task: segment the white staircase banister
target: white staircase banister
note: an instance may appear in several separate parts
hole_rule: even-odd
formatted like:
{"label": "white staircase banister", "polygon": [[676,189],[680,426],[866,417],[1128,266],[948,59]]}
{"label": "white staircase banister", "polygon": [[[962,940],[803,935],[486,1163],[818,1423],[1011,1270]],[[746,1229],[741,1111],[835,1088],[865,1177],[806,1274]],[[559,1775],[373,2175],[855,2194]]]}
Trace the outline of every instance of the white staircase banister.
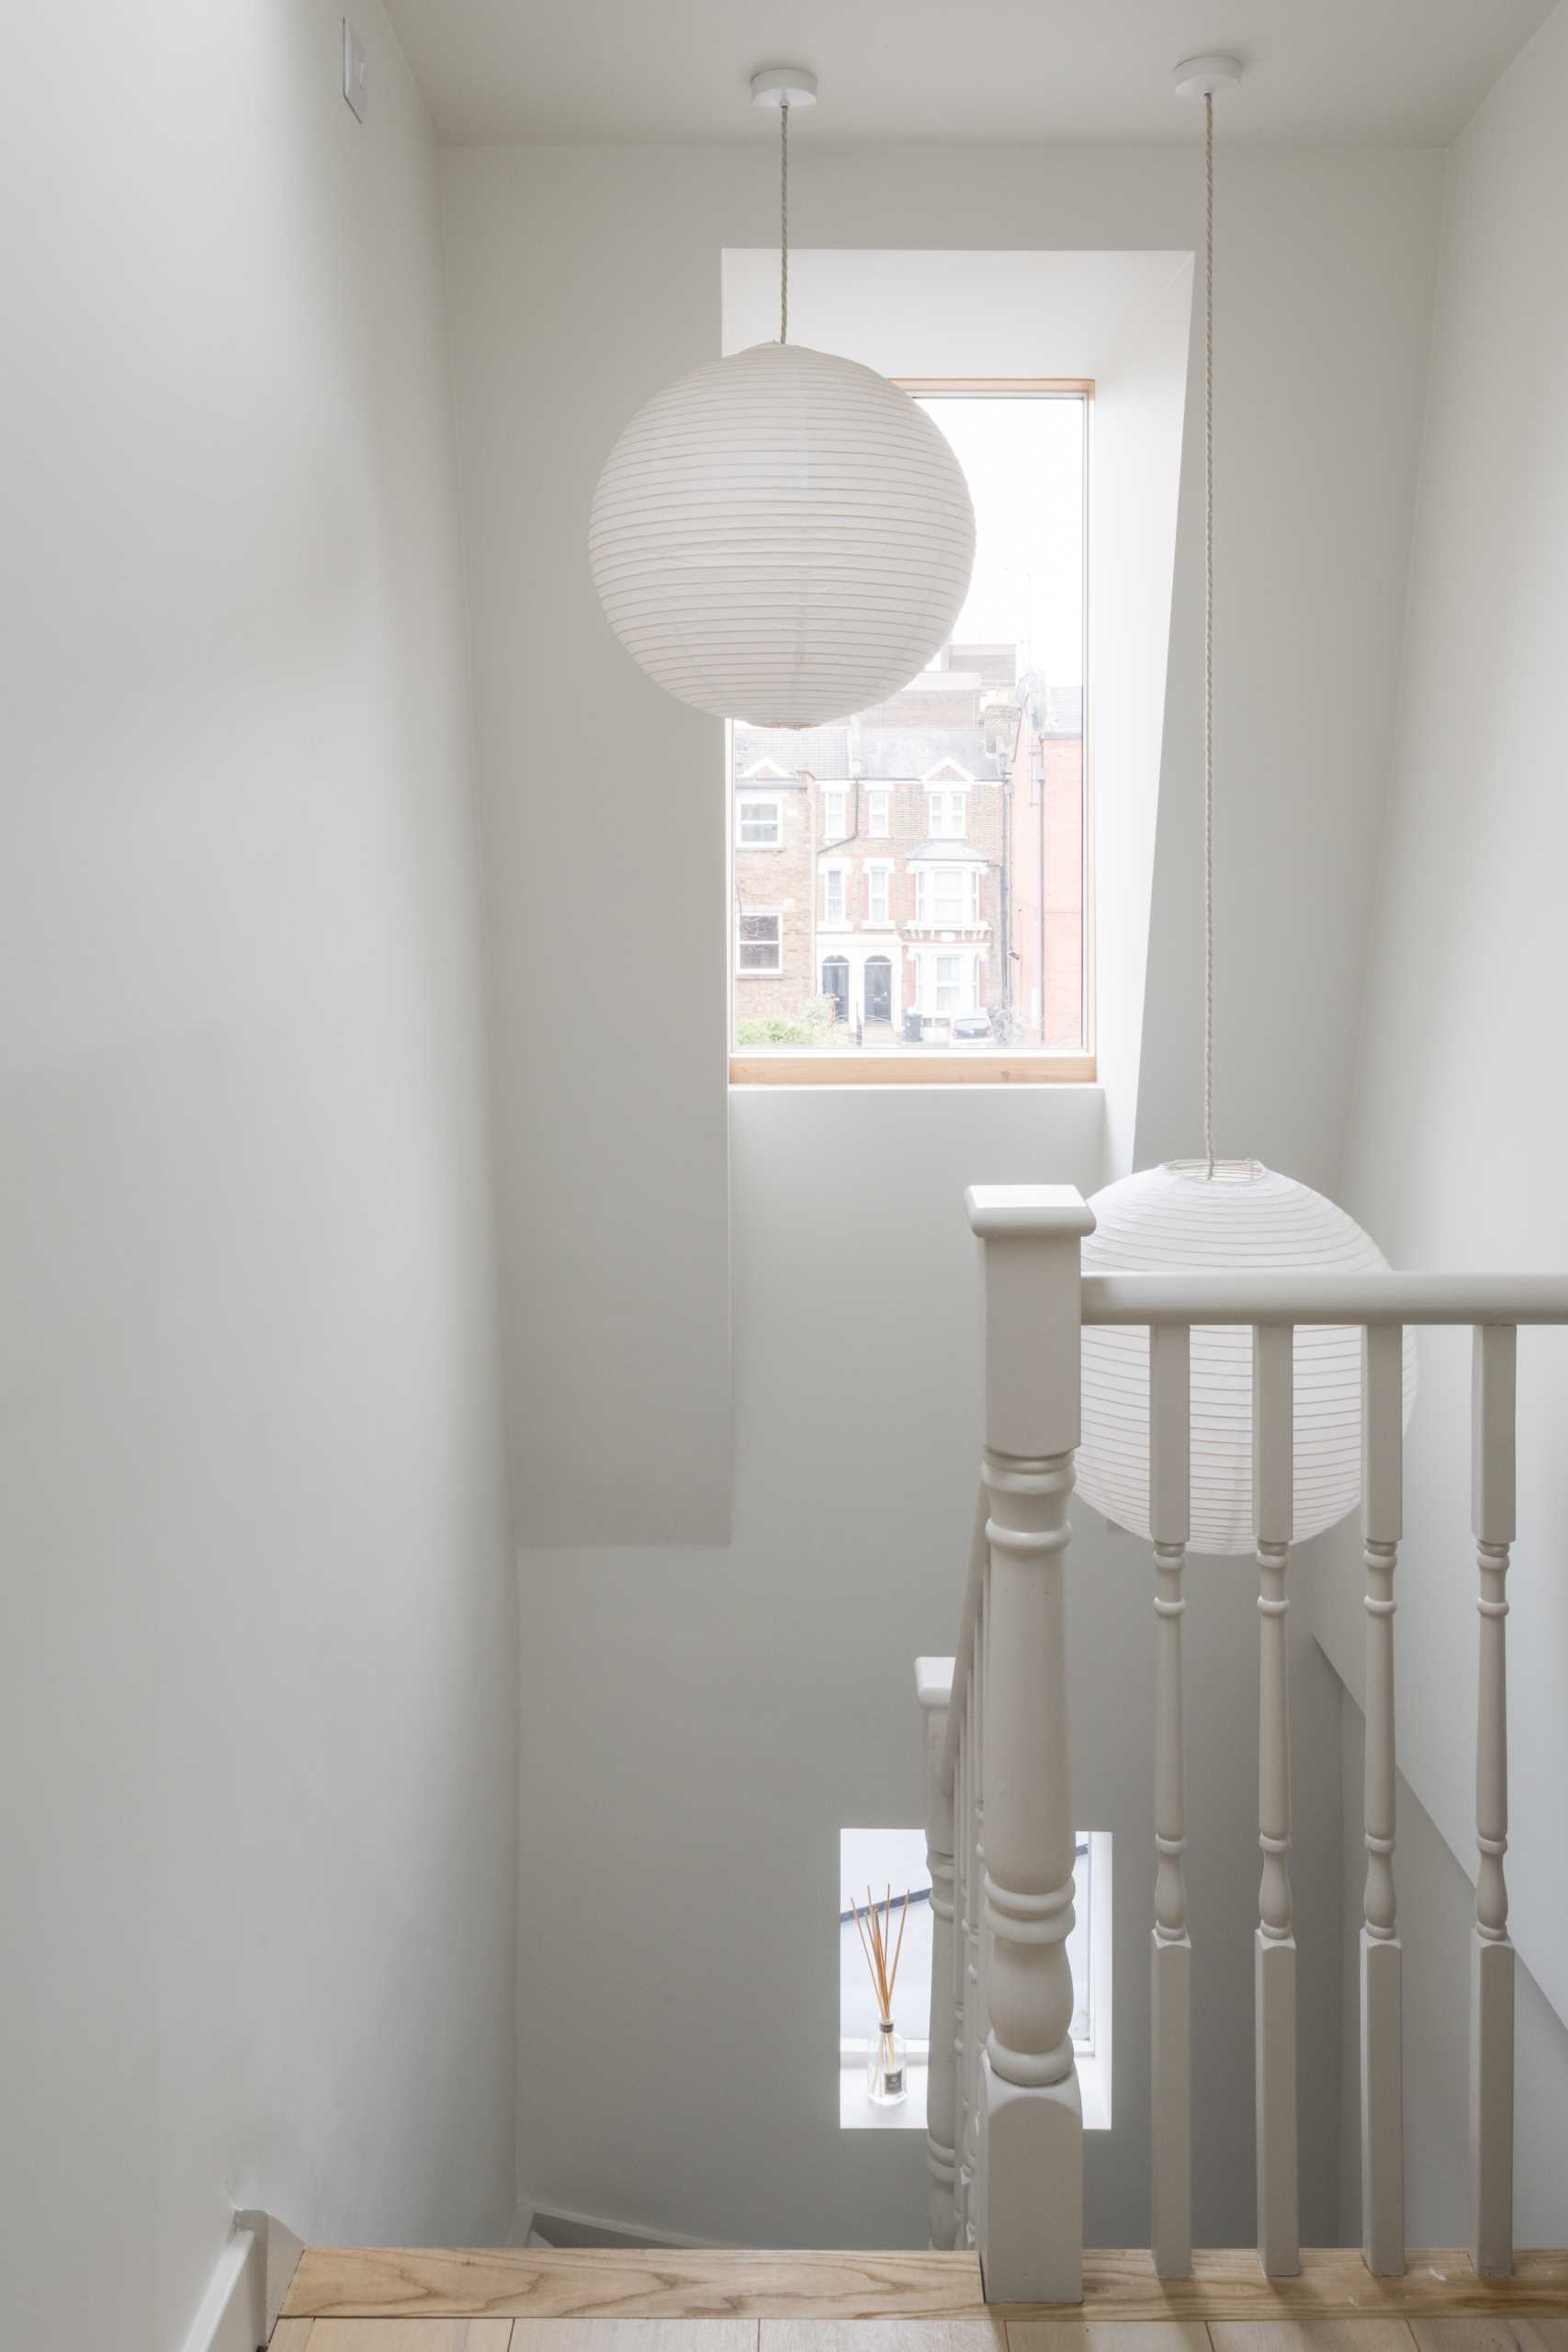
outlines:
{"label": "white staircase banister", "polygon": [[1365,1879],[1360,1935],[1362,2233],[1365,2268],[1375,2278],[1404,2270],[1401,1951],[1393,1869],[1396,1803],[1393,1586],[1402,1527],[1405,1326],[1450,1325],[1473,1330],[1472,1521],[1480,1589],[1476,1773],[1477,1890],[1472,1950],[1471,2081],[1472,2263],[1481,2276],[1506,2276],[1513,2265],[1514,1952],[1508,1931],[1506,1584],[1514,1533],[1517,1328],[1568,1324],[1568,1272],[1354,1271],[1084,1273],[1080,1248],[1095,1219],[1071,1186],[974,1186],[964,1203],[983,1250],[986,1313],[984,1460],[955,1657],[916,1662],[925,1727],[928,1840],[937,1918],[928,2137],[931,2244],[978,2247],[987,2301],[1064,2305],[1083,2301],[1083,2141],[1066,1941],[1073,1925],[1075,1838],[1067,1711],[1066,1568],[1085,1325],[1142,1327],[1148,1333],[1149,1497],[1156,1612],[1154,1848],[1150,2045],[1154,2273],[1163,2279],[1191,2278],[1192,2076],[1182,1624],[1190,1510],[1193,1329],[1250,1329],[1259,1646],[1258,1835],[1263,1864],[1254,1951],[1258,2266],[1269,2278],[1298,2274],[1297,2035],[1288,1614],[1295,1494],[1295,1330],[1349,1326],[1362,1337],[1362,1547],[1366,1571]]}

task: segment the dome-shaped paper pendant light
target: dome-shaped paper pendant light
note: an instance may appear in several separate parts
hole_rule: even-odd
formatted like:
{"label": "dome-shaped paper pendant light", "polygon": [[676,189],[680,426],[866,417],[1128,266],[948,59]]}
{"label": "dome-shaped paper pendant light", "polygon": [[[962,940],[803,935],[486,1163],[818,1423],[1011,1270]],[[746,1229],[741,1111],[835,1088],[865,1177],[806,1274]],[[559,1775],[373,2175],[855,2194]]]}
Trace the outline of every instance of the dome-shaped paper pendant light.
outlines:
{"label": "dome-shaped paper pendant light", "polygon": [[[1176,72],[1177,91],[1204,102],[1206,187],[1205,324],[1205,944],[1204,1155],[1136,1173],[1100,1191],[1090,1203],[1098,1224],[1081,1250],[1085,1272],[1367,1271],[1387,1266],[1381,1250],[1345,1212],[1313,1190],[1255,1161],[1216,1159],[1213,1141],[1213,94],[1240,79],[1234,59],[1190,59]],[[1252,1550],[1252,1336],[1249,1329],[1196,1329],[1191,1334],[1191,1549],[1203,1554],[1241,1554]],[[1360,1492],[1361,1339],[1357,1328],[1298,1328],[1294,1340],[1294,1536],[1302,1543],[1354,1510]],[[1077,1461],[1077,1490],[1092,1508],[1146,1541],[1149,1529],[1148,1333],[1134,1328],[1089,1327],[1083,1334],[1082,1444]],[[1417,1383],[1414,1339],[1404,1341],[1404,1418],[1409,1419]]]}
{"label": "dome-shaped paper pendant light", "polygon": [[754,103],[779,108],[781,123],[781,338],[699,367],[656,395],[633,418],[612,450],[595,491],[589,535],[592,573],[609,622],[629,652],[660,685],[702,711],[761,726],[800,728],[834,721],[880,702],[905,686],[949,638],[969,589],[976,530],[967,484],[952,447],[928,414],[898,387],[859,363],[787,343],[789,110],[815,102],[815,77],[793,67],[758,74],[751,83]]}

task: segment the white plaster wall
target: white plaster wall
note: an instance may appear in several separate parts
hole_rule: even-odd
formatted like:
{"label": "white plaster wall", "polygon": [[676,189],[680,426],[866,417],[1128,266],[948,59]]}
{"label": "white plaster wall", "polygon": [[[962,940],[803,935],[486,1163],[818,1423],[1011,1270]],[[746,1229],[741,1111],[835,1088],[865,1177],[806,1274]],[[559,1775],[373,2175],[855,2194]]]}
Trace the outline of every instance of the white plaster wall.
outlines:
{"label": "white plaster wall", "polygon": [[[1398,1784],[1398,1877],[1403,1998],[1406,2243],[1416,2247],[1463,2246],[1469,2237],[1469,1966],[1474,1907],[1473,1886],[1403,1775]],[[1516,1982],[1516,2243],[1522,2246],[1561,2245],[1568,2230],[1568,2178],[1562,2161],[1563,2116],[1568,2115],[1568,2032],[1528,1967],[1518,1964]],[[1360,2184],[1358,1934],[1362,1911],[1366,1855],[1361,1841],[1365,1722],[1357,1703],[1342,1691],[1343,1956],[1341,2243],[1360,2243]]]}
{"label": "white plaster wall", "polygon": [[[632,411],[671,377],[720,350],[721,252],[766,244],[775,232],[776,155],[763,143],[750,148],[469,149],[445,156],[446,246],[492,938],[504,1280],[513,1374],[510,1434],[525,1538],[538,1544],[724,1542],[729,1530],[723,761],[720,727],[660,695],[619,649],[600,612],[586,566],[585,516],[603,457]],[[1385,772],[1436,231],[1439,159],[1428,153],[1245,150],[1223,160],[1220,543],[1222,550],[1220,1140],[1324,1183],[1335,1173],[1359,991],[1379,798]],[[801,247],[1195,250],[1201,239],[1201,166],[1196,149],[830,149],[808,130],[798,142],[791,206]],[[1142,1160],[1194,1148],[1201,1026],[1200,432],[1190,399],[1147,992],[1141,923],[1109,924],[1120,957],[1113,1134]]]}
{"label": "white plaster wall", "polygon": [[362,129],[341,98],[340,11],[324,0],[113,10],[62,0],[7,27],[0,373],[6,414],[0,642],[5,679],[0,1447],[0,1816],[3,1820],[0,2338],[41,2352],[178,2344],[238,2205],[273,2208],[313,2239],[459,2239],[502,2234],[513,2210],[516,1619],[501,1442],[468,712],[434,141],[396,47],[370,0],[354,9],[370,50],[371,119]]}
{"label": "white plaster wall", "polygon": [[[1568,208],[1568,11],[1560,6],[1504,77],[1451,153],[1393,785],[1372,944],[1363,1053],[1348,1140],[1343,1196],[1398,1264],[1558,1269],[1568,1263],[1568,1200],[1561,1172],[1568,1124],[1562,1082],[1562,876],[1568,864],[1562,642],[1568,620],[1568,255],[1555,229]],[[1520,1337],[1518,1522],[1509,1623],[1512,1924],[1519,1952],[1559,2016],[1568,2016],[1568,1859],[1561,1813],[1568,1769],[1568,1588],[1561,1570],[1568,1541],[1568,1338],[1534,1332]],[[1469,1532],[1469,1341],[1463,1334],[1436,1334],[1423,1341],[1423,1391],[1408,1449],[1398,1638],[1400,1759],[1413,1788],[1466,1871],[1473,1874],[1474,1567]],[[1320,1618],[1325,1642],[1353,1692],[1360,1689],[1360,1572],[1353,1540],[1344,1541]]]}

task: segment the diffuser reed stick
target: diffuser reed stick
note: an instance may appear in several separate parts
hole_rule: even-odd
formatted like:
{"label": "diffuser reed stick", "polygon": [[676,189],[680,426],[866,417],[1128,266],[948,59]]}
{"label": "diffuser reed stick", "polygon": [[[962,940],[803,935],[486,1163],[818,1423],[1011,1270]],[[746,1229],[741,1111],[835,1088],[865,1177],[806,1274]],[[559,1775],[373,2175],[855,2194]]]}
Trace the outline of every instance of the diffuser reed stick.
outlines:
{"label": "diffuser reed stick", "polygon": [[878,2030],[874,2040],[868,2068],[869,2096],[882,2103],[892,2103],[905,2097],[904,2047],[895,2031],[893,2017],[894,1994],[909,1905],[908,1891],[903,1896],[896,1942],[891,1928],[892,1895],[889,1883],[880,1909],[867,1885],[867,1909],[863,1917],[852,1895],[852,1905],[877,2003]]}

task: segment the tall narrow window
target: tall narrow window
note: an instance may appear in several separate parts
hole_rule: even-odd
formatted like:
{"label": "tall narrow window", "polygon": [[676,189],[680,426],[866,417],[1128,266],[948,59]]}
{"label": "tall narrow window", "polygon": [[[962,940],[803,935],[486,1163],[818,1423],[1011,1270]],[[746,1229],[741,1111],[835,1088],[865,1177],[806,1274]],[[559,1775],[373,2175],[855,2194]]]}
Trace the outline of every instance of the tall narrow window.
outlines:
{"label": "tall narrow window", "polygon": [[1081,384],[909,386],[954,447],[976,511],[977,548],[970,593],[950,640],[920,673],[878,706],[799,732],[737,723],[730,729],[732,875],[736,903],[772,930],[739,943],[735,961],[732,1077],[746,1081],[809,1079],[816,1054],[860,1055],[872,1082],[951,1079],[960,1046],[971,1078],[982,1055],[1006,1078],[1093,1076],[1086,966],[1085,566],[1089,390]]}

